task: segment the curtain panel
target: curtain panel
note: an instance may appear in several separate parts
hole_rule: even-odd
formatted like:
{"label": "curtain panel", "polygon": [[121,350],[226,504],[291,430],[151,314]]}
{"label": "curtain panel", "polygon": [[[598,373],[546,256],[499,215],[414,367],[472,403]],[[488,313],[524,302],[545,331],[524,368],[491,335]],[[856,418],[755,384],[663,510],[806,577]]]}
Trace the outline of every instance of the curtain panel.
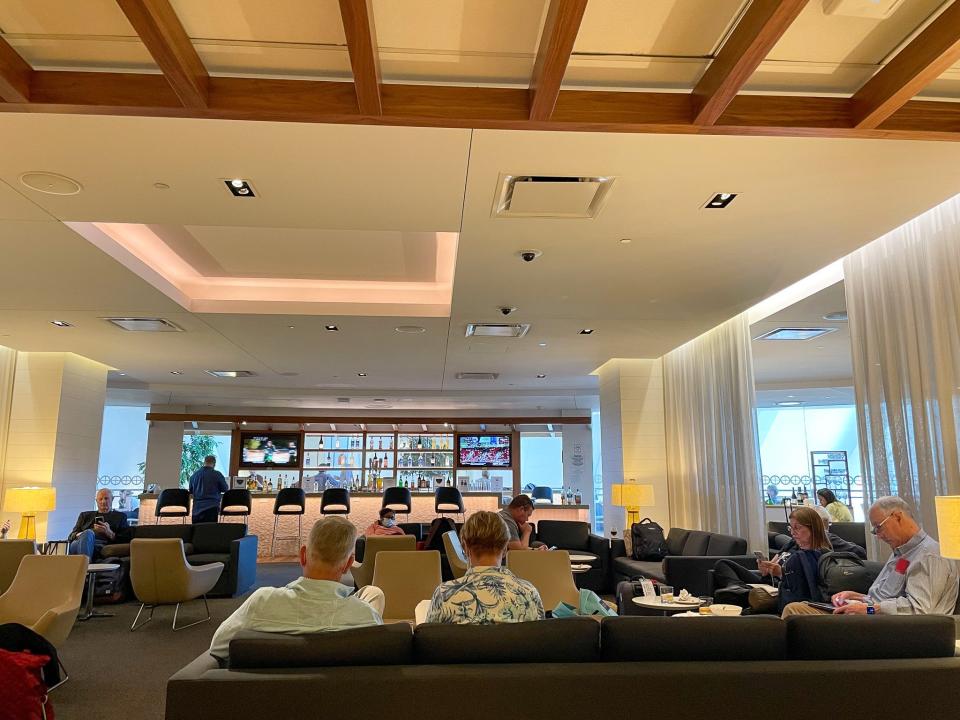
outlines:
{"label": "curtain panel", "polygon": [[664,356],[664,385],[667,464],[671,525],[729,534],[747,538],[750,549],[766,552],[767,540],[759,482],[759,458],[755,419],[755,397],[751,342],[747,314],[742,314]]}
{"label": "curtain panel", "polygon": [[958,195],[846,257],[844,261],[845,290],[850,332],[859,435],[867,506],[882,495],[898,495],[912,504],[924,529],[937,537],[934,496],[960,493],[957,424],[960,413],[960,252],[960,200]]}

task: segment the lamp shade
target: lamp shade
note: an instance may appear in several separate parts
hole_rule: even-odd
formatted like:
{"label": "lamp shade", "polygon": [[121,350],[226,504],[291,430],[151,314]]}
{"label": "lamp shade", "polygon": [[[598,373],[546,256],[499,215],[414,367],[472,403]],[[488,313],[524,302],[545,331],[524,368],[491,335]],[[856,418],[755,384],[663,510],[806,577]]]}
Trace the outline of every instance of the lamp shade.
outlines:
{"label": "lamp shade", "polygon": [[939,535],[940,553],[944,558],[960,559],[960,496],[937,496],[935,500],[936,511]]}
{"label": "lamp shade", "polygon": [[46,512],[55,510],[56,500],[56,489],[51,486],[41,486],[39,487],[20,487],[8,488],[5,495],[4,510],[10,512],[19,512],[25,514],[32,514],[38,512]]}
{"label": "lamp shade", "polygon": [[653,485],[647,484],[623,483],[612,485],[611,492],[613,505],[621,507],[638,507],[645,506],[647,507],[655,505],[655,497]]}

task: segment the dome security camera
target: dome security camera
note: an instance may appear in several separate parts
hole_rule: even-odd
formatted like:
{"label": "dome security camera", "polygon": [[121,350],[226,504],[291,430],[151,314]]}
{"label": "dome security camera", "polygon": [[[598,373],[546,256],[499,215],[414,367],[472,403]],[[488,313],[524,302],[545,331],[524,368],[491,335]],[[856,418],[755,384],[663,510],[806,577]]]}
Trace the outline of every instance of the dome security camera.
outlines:
{"label": "dome security camera", "polygon": [[502,315],[507,316],[511,314],[517,310],[517,307],[507,306],[503,306],[498,309]]}
{"label": "dome security camera", "polygon": [[538,250],[526,250],[518,252],[518,255],[523,261],[528,263],[533,261],[542,255],[542,251]]}

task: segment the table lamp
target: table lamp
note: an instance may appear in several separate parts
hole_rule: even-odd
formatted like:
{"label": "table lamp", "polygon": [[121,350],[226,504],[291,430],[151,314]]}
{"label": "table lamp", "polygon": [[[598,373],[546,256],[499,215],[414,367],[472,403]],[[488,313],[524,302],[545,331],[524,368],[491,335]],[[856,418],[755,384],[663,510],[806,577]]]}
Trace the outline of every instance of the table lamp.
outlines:
{"label": "table lamp", "polygon": [[56,489],[51,486],[41,486],[37,487],[16,487],[7,489],[5,499],[4,510],[10,512],[21,512],[21,519],[18,537],[22,539],[36,540],[36,513],[54,511],[56,502]]}
{"label": "table lamp", "polygon": [[626,523],[628,528],[633,524],[640,521],[640,507],[645,506],[649,507],[655,504],[654,486],[649,484],[638,484],[632,482],[611,485],[611,499],[614,506],[626,508]]}
{"label": "table lamp", "polygon": [[935,496],[935,504],[939,535],[940,553],[942,557],[953,559],[960,559],[960,496]]}

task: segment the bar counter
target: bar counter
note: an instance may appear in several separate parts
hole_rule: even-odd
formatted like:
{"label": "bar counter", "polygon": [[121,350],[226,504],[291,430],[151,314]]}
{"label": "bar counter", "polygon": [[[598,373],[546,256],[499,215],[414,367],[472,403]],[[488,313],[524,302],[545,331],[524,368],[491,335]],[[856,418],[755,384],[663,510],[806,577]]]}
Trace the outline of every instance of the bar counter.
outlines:
{"label": "bar counter", "polygon": [[[274,525],[273,507],[276,493],[252,493],[252,511],[248,520],[249,532],[259,537],[258,556],[263,559],[270,558],[270,543]],[[382,493],[351,492],[351,511],[348,517],[361,534],[378,516],[382,500]],[[589,521],[587,505],[538,504],[532,518],[534,522],[545,519]],[[408,518],[405,513],[398,513],[398,522],[412,522],[429,523],[438,516],[434,508],[434,496],[432,492],[422,493],[412,492],[412,511]],[[500,492],[463,492],[463,499],[466,517],[479,510],[499,511],[502,507]],[[320,500],[322,493],[308,493],[302,529],[304,538],[315,521],[320,518]],[[140,494],[139,524],[154,524],[155,518],[156,494]],[[279,540],[275,557],[288,559],[297,553],[294,540]],[[277,535],[292,535],[296,533],[296,516],[283,516],[280,521]],[[227,518],[226,522],[241,522],[240,518]],[[179,519],[167,519],[165,523],[181,522]],[[446,513],[459,522],[460,516]]]}

